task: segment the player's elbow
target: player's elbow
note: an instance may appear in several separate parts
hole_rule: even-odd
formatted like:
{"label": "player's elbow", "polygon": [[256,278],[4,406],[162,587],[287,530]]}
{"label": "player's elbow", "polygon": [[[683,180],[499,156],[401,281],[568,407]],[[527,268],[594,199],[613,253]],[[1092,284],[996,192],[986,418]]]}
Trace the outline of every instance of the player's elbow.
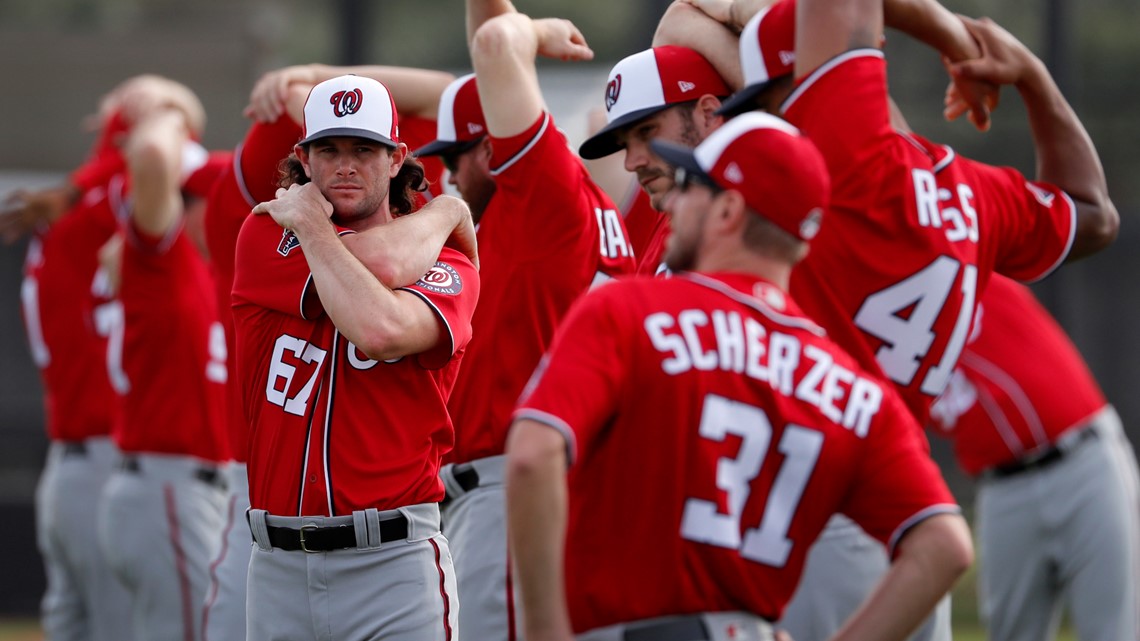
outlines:
{"label": "player's elbow", "polygon": [[1120,220],[1119,213],[1110,199],[1106,196],[1093,203],[1083,202],[1077,204],[1077,229],[1073,245],[1068,258],[1070,261],[1079,259],[1098,252],[1114,243],[1119,234]]}
{"label": "player's elbow", "polygon": [[534,482],[551,474],[561,474],[565,464],[565,442],[560,434],[551,428],[529,421],[521,420],[514,423],[508,435],[506,451],[507,457],[507,477],[513,482],[526,484]]}
{"label": "player's elbow", "polygon": [[684,45],[688,43],[686,37],[691,30],[690,26],[693,20],[699,19],[704,15],[697,8],[685,3],[673,1],[662,16],[652,39],[652,46],[657,47],[669,45]]}
{"label": "player's elbow", "polygon": [[530,19],[518,14],[508,13],[491,18],[482,24],[474,33],[471,43],[471,54],[473,62],[485,62],[510,56],[516,47],[520,30],[518,23],[519,19]]}
{"label": "player's elbow", "polygon": [[964,518],[957,514],[940,514],[931,517],[916,525],[911,532],[907,533],[899,545],[899,559],[904,558],[919,568],[919,574],[928,578],[932,585],[948,591],[953,585],[974,563],[974,549],[969,528]]}

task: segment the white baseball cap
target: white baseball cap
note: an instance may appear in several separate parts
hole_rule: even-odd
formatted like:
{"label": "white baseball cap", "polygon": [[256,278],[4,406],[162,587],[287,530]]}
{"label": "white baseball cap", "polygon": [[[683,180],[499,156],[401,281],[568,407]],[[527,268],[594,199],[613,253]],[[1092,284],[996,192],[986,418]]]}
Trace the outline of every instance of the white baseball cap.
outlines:
{"label": "white baseball cap", "polygon": [[607,125],[580,145],[579,154],[584,159],[597,159],[621,150],[616,138],[616,130],[646,118],[673,105],[696,100],[707,93],[723,98],[731,93],[726,84],[709,62],[693,49],[671,45],[652,48],[627,57],[616,64],[611,71],[605,93],[605,102],[607,110]]}
{"label": "white baseball cap", "polygon": [[304,145],[320,138],[339,136],[365,138],[393,147],[398,144],[398,119],[394,102],[386,86],[374,79],[353,75],[343,75],[318,84],[309,93],[304,108],[304,126],[303,139],[296,144]]}

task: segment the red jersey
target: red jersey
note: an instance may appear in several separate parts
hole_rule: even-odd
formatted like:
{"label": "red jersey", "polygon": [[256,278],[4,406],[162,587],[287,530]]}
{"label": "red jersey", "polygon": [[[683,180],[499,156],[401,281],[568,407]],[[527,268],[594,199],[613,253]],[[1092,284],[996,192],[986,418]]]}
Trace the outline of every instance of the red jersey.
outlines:
{"label": "red jersey", "polygon": [[960,467],[970,475],[1020,459],[1048,446],[1069,429],[1083,424],[1106,406],[1106,399],[1077,349],[1029,289],[1001,276],[992,280],[979,309],[973,340],[966,346],[950,385],[931,409],[932,422],[954,440],[956,456]]}
{"label": "red jersey", "polygon": [[1075,207],[1069,197],[1054,186],[1031,182],[1013,169],[993,167],[958,157],[949,149],[894,130],[889,122],[885,64],[881,51],[867,49],[848,52],[826,63],[806,78],[784,104],[785,118],[802,129],[821,150],[832,179],[831,207],[806,259],[793,270],[791,289],[807,313],[826,328],[830,336],[868,369],[877,367],[894,383],[921,424],[926,419],[930,403],[944,389],[965,343],[978,297],[994,271],[1022,280],[1041,279],[1065,259],[1075,234]]}
{"label": "red jersey", "polygon": [[636,191],[631,206],[625,216],[625,222],[637,260],[637,275],[655,276],[664,270],[663,257],[666,241],[670,234],[670,228],[668,216],[652,207],[648,194],[639,187]]}
{"label": "red jersey", "polygon": [[40,369],[43,384],[47,433],[52,440],[75,441],[110,433],[118,405],[118,399],[109,382],[106,365],[107,337],[113,328],[91,294],[98,265],[98,251],[117,229],[117,222],[109,202],[108,189],[117,191],[121,181],[114,181],[111,187],[100,186],[87,191],[79,202],[44,233],[33,238],[29,243],[21,292],[23,313],[34,362]]}
{"label": "red jersey", "polygon": [[808,550],[834,512],[843,512],[891,549],[908,528],[931,515],[959,510],[930,457],[914,420],[895,393],[827,339],[777,287],[747,274],[685,274],[669,279],[637,279],[615,282],[588,294],[568,316],[515,417],[539,420],[563,433],[571,460],[565,566],[570,615],[575,633],[624,621],[705,611],[747,610],[773,621],[779,619],[798,582]]}
{"label": "red jersey", "polygon": [[[205,214],[205,236],[210,255],[219,314],[225,333],[227,353],[231,355],[236,353],[231,302],[234,268],[234,255],[238,234],[246,217],[257,203],[273,199],[278,185],[279,163],[291,153],[295,144],[301,137],[301,128],[287,115],[272,123],[254,123],[235,152],[231,165],[215,182],[208,198]],[[248,428],[245,423],[240,388],[233,357],[227,360],[229,371],[226,388],[226,423],[230,453],[239,462],[246,462]]]}
{"label": "red jersey", "polygon": [[454,429],[445,407],[464,348],[471,337],[471,315],[479,295],[479,273],[461,253],[445,247],[433,269],[414,285],[403,289],[418,296],[435,311],[444,328],[439,346],[428,352],[383,362],[369,359],[337,331],[328,316],[306,317],[301,307],[307,288],[312,287],[310,270],[296,238],[264,215],[247,218],[238,239],[233,308],[238,348],[238,368],[250,431],[248,466],[251,506],[279,515],[341,515],[368,508],[393,509],[400,506],[442,500],[444,492],[438,473],[441,458],[453,445]]}
{"label": "red jersey", "polygon": [[551,341],[554,331],[573,301],[595,282],[634,271],[634,258],[622,220],[611,200],[596,186],[550,115],[545,113],[532,127],[515,138],[494,139],[492,164],[497,190],[481,219],[477,232],[483,289],[473,321],[473,338],[448,407],[456,426],[456,448],[449,459],[462,462],[503,453],[512,410],[526,382]]}
{"label": "red jersey", "polygon": [[[121,357],[123,378],[117,382],[123,398],[122,420],[113,435],[121,451],[180,454],[217,462],[228,460],[224,418],[225,386],[227,378],[225,337],[218,316],[209,268],[181,224],[162,239],[142,234],[130,219],[126,224],[119,298],[123,307],[124,330]],[[115,357],[109,350],[109,361]]]}
{"label": "red jersey", "polygon": [[[434,140],[437,132],[437,120],[411,116],[398,115],[399,131],[399,141],[407,145],[409,150],[414,150],[426,145]],[[425,175],[429,188],[424,200],[429,200],[434,196],[442,195],[444,185],[441,179],[444,168],[441,160],[438,156],[416,157],[416,159],[424,167]]]}

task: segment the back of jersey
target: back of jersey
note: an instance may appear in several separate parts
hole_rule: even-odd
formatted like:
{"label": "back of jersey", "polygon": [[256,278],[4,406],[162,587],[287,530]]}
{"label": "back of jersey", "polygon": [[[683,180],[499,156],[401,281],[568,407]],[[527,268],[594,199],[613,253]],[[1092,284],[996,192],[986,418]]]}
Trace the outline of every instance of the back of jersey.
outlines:
{"label": "back of jersey", "polygon": [[889,545],[921,515],[957,509],[936,468],[926,455],[917,428],[896,395],[853,363],[773,285],[745,274],[685,275],[669,280],[636,280],[607,285],[583,299],[560,330],[547,365],[517,415],[567,427],[571,456],[566,586],[574,629],[579,632],[618,622],[686,612],[746,610],[777,621],[798,582],[808,549],[834,511],[845,511],[873,535]]}

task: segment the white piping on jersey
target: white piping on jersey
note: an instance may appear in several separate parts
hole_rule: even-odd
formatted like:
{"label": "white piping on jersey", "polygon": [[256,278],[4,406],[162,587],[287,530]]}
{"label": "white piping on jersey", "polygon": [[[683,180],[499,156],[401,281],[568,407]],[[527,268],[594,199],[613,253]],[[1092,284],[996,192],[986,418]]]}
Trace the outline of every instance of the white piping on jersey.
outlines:
{"label": "white piping on jersey", "polygon": [[596,287],[614,280],[612,276],[601,271],[596,272],[592,281],[588,288],[591,290]]}
{"label": "white piping on jersey", "polygon": [[962,363],[967,366],[972,368],[1003,391],[1011,400],[1027,424],[1034,440],[1034,449],[1046,446],[1049,440],[1040,417],[1025,391],[1007,372],[997,365],[975,353],[963,354]]}
{"label": "white piping on jersey", "polygon": [[802,329],[821,337],[826,336],[826,332],[818,325],[808,319],[786,315],[772,308],[760,300],[742,293],[716,280],[695,272],[685,272],[674,276],[678,278],[682,278],[717,291],[759,312],[774,322],[787,326]]}
{"label": "white piping on jersey", "polygon": [[929,506],[918,512],[907,519],[900,524],[891,535],[888,541],[888,556],[893,557],[896,545],[907,531],[922,521],[934,516],[941,514],[961,514],[960,506],[952,504],[937,504]]}
{"label": "white piping on jersey", "polygon": [[544,111],[543,114],[543,122],[538,131],[526,145],[516,154],[499,167],[490,172],[492,176],[497,176],[510,167],[523,157],[529,150],[533,148],[542,137],[549,125],[552,119],[549,113]]}
{"label": "white piping on jersey", "polygon": [[998,434],[1009,451],[1016,457],[1020,457],[1024,452],[1024,448],[1011,425],[1008,418],[991,393],[983,387],[977,387],[976,391],[978,398],[978,403],[990,419]]}
{"label": "white piping on jersey", "polygon": [[573,466],[576,461],[576,453],[577,447],[575,434],[569,425],[562,419],[552,414],[535,409],[525,408],[515,413],[514,420],[526,419],[540,423],[558,431],[566,441],[566,454],[568,466]]}
{"label": "white piping on jersey", "polygon": [[1039,276],[1030,280],[1023,282],[1032,283],[1037,282],[1045,278],[1058,268],[1067,258],[1075,241],[1076,229],[1077,224],[1076,215],[1076,206],[1070,195],[1066,191],[1060,191],[1063,198],[1069,207],[1070,219],[1070,225],[1069,236],[1063,251],[1054,263]]}
{"label": "white piping on jersey", "polygon": [[[932,169],[933,173],[937,174],[955,160],[956,154],[953,149],[945,145],[938,145],[947,153],[944,157],[935,163]],[[918,142],[909,132],[895,132],[900,136],[917,148],[926,155],[930,156],[929,150]]]}
{"label": "white piping on jersey", "polygon": [[808,76],[804,80],[785,100],[781,105],[779,110],[781,114],[785,113],[801,95],[807,91],[818,79],[836,67],[850,60],[865,57],[883,58],[884,54],[881,50],[873,48],[858,48],[839,54],[823,64]]}
{"label": "white piping on jersey", "polygon": [[426,295],[419,291],[406,287],[399,287],[398,290],[406,291],[417,296],[425,302],[433,311],[442,322],[447,331],[450,344],[451,345],[449,354],[454,355],[456,348],[454,334],[446,317],[439,309]]}
{"label": "white piping on jersey", "polygon": [[338,344],[340,340],[340,332],[334,328],[331,350],[333,356],[329,371],[329,391],[326,406],[322,444],[323,451],[322,462],[324,474],[326,498],[330,517],[337,515],[334,508],[330,469],[330,439],[332,419],[331,415],[335,399],[335,389],[338,358]]}
{"label": "white piping on jersey", "polygon": [[237,145],[234,152],[233,165],[236,183],[244,199],[251,209],[258,204],[249,190],[241,167],[241,160],[244,149],[244,142]]}

